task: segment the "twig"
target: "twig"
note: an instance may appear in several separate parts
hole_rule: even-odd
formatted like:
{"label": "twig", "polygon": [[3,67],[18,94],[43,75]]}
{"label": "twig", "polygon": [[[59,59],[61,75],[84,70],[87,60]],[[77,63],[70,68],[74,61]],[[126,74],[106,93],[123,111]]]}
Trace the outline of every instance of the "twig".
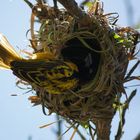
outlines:
{"label": "twig", "polygon": [[62,136],[66,134],[72,127],[73,129],[73,126],[77,123],[73,123],[64,133],[63,132],[59,138],[58,136],[58,140],[61,140]]}
{"label": "twig", "polygon": [[89,27],[91,23],[91,20],[89,16],[83,11],[82,10],[79,6],[78,8],[78,4],[74,1],[76,0],[58,0],[58,2],[60,2],[67,10],[72,16],[76,18],[81,26],[88,26]]}
{"label": "twig", "polygon": [[56,117],[56,118],[58,122],[57,124],[58,130],[57,128],[56,135],[58,139],[59,137],[59,140],[62,140],[62,137],[60,137],[62,132],[62,121],[58,121],[61,119],[60,118],[57,114]]}
{"label": "twig", "polygon": [[28,0],[24,0],[25,4],[26,2],[28,6],[32,9],[34,5],[30,2]]}
{"label": "twig", "polygon": [[74,129],[74,132],[73,132],[71,137],[70,140],[73,140],[73,138],[78,129],[79,125],[78,123],[77,125]]}
{"label": "twig", "polygon": [[92,140],[94,140],[94,134],[93,134],[91,126],[89,126],[89,132]]}
{"label": "twig", "polygon": [[130,77],[134,71],[138,66],[140,63],[140,61],[137,61],[136,63],[131,69],[125,78],[125,82],[126,81],[129,79],[127,78],[131,78]]}
{"label": "twig", "polygon": [[[81,139],[82,140],[86,140],[86,139],[82,133],[81,133],[79,129],[78,128],[77,133],[80,137]],[[68,119],[67,122],[71,125],[72,125],[72,121],[71,123]],[[73,128],[76,129],[76,128],[73,124]]]}
{"label": "twig", "polygon": [[57,2],[57,0],[53,0],[54,6],[54,8],[58,9]]}
{"label": "twig", "polygon": [[36,0],[38,4],[42,4],[43,5],[44,4],[44,0]]}
{"label": "twig", "polygon": [[134,92],[133,90],[131,94],[128,99],[129,100],[125,100],[127,101],[124,103],[128,105],[124,107],[126,108],[123,108],[120,122],[119,123],[118,129],[117,133],[115,137],[115,140],[120,140],[123,134],[123,131],[122,130],[125,123],[125,117],[126,111],[129,107],[129,105],[131,101],[136,94],[136,90],[134,90]]}
{"label": "twig", "polygon": [[83,15],[83,11],[79,8],[77,2],[76,4],[75,0],[58,0],[68,11],[70,14],[76,16],[77,18],[81,18],[85,15]]}

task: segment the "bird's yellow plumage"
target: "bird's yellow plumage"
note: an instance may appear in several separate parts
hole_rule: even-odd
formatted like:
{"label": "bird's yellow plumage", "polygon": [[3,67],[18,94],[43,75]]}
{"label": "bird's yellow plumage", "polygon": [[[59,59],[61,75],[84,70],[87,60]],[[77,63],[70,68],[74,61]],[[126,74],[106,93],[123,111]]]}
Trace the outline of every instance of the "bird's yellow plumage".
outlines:
{"label": "bird's yellow plumage", "polygon": [[72,62],[68,62],[56,59],[54,55],[50,52],[38,53],[33,54],[33,55],[32,59],[23,59],[14,49],[7,40],[1,33],[0,36],[0,67],[3,68],[11,69],[16,76],[23,80],[27,82],[34,87],[44,88],[48,93],[53,94],[59,94],[63,93],[68,90],[72,89],[76,87],[78,83],[78,70],[77,66],[73,63]]}
{"label": "bird's yellow plumage", "polygon": [[3,36],[0,32],[0,67],[3,68],[8,68],[9,70],[10,66],[10,62],[14,60],[21,60],[21,58],[18,54],[10,44],[6,38],[7,37]]}

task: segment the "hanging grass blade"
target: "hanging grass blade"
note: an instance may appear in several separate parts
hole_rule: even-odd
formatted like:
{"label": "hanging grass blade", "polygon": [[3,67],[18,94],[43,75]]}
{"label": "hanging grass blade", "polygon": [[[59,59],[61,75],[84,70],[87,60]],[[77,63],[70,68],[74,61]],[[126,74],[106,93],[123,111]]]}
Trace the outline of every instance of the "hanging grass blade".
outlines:
{"label": "hanging grass blade", "polygon": [[59,120],[51,123],[49,123],[45,125],[40,126],[39,128],[42,128],[40,129],[45,128],[47,127],[60,121],[61,121],[63,120]]}
{"label": "hanging grass blade", "polygon": [[62,134],[59,138],[58,136],[58,140],[60,140],[72,127],[73,129],[73,126],[77,123],[74,123],[63,133]]}
{"label": "hanging grass blade", "polygon": [[138,66],[140,64],[140,60],[136,62],[136,63],[131,69],[128,73],[126,77],[125,76],[125,80],[126,82],[129,77],[130,79],[130,77],[135,70]]}
{"label": "hanging grass blade", "polygon": [[28,0],[24,0],[25,3],[32,9],[34,5],[30,2]]}
{"label": "hanging grass blade", "polygon": [[[81,139],[82,140],[86,140],[85,136],[83,135],[79,129],[78,128],[77,133],[80,137]],[[72,124],[72,122],[67,119],[66,120],[71,126]],[[73,128],[75,129],[76,128],[73,124]],[[80,125],[81,125],[81,124],[80,123]]]}
{"label": "hanging grass blade", "polygon": [[71,140],[72,140],[75,134],[76,133],[79,126],[79,123],[76,127],[75,129],[74,127],[74,131],[70,139]]}
{"label": "hanging grass blade", "polygon": [[122,136],[124,132],[123,131],[123,127],[125,123],[125,117],[126,111],[129,107],[129,105],[131,101],[136,94],[137,90],[133,90],[135,91],[132,91],[131,95],[130,95],[124,104],[126,104],[124,108],[122,109],[121,118],[119,124],[117,133],[115,137],[115,140],[120,140],[120,139]]}
{"label": "hanging grass blade", "polygon": [[91,126],[89,124],[89,132],[92,140],[94,140],[94,134],[93,134]]}

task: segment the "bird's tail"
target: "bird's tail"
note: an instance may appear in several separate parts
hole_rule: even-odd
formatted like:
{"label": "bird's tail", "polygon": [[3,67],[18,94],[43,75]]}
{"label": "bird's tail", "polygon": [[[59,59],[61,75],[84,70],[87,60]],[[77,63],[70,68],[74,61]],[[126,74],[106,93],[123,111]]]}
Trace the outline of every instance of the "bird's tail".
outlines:
{"label": "bird's tail", "polygon": [[10,44],[6,38],[5,36],[0,33],[0,68],[3,68],[10,69],[10,65],[11,61],[16,60],[20,60],[21,58],[19,55]]}

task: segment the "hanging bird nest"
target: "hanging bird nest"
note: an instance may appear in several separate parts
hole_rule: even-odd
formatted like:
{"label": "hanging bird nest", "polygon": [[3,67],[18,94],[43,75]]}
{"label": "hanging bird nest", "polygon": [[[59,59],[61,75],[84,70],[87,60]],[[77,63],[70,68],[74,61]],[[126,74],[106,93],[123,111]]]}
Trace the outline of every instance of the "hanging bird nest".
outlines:
{"label": "hanging bird nest", "polygon": [[[60,10],[50,7],[47,5],[38,4],[34,6],[31,18],[31,46],[34,50],[34,53],[39,52],[49,52],[53,53],[56,59],[67,60],[72,62],[77,65],[79,70],[80,76],[79,85],[75,89],[67,91],[61,94],[50,94],[42,88],[34,87],[33,85],[32,89],[36,92],[36,97],[32,96],[29,98],[31,102],[37,104],[41,104],[43,107],[48,109],[50,114],[55,113],[61,116],[67,120],[81,124],[89,124],[89,122],[97,123],[98,119],[103,119],[107,121],[111,121],[117,109],[114,106],[120,105],[120,98],[122,94],[126,95],[124,83],[134,79],[138,79],[140,77],[131,77],[131,73],[137,68],[133,68],[126,74],[129,61],[135,59],[135,50],[138,39],[138,33],[134,30],[130,28],[124,28],[118,27],[115,23],[118,17],[115,17],[115,13],[104,15],[102,7],[98,1],[97,3],[94,3],[88,12],[90,19],[90,24],[86,25],[81,24],[77,18],[72,16],[64,9]],[[40,24],[40,28],[36,31],[34,27],[35,20],[36,16]]]}

